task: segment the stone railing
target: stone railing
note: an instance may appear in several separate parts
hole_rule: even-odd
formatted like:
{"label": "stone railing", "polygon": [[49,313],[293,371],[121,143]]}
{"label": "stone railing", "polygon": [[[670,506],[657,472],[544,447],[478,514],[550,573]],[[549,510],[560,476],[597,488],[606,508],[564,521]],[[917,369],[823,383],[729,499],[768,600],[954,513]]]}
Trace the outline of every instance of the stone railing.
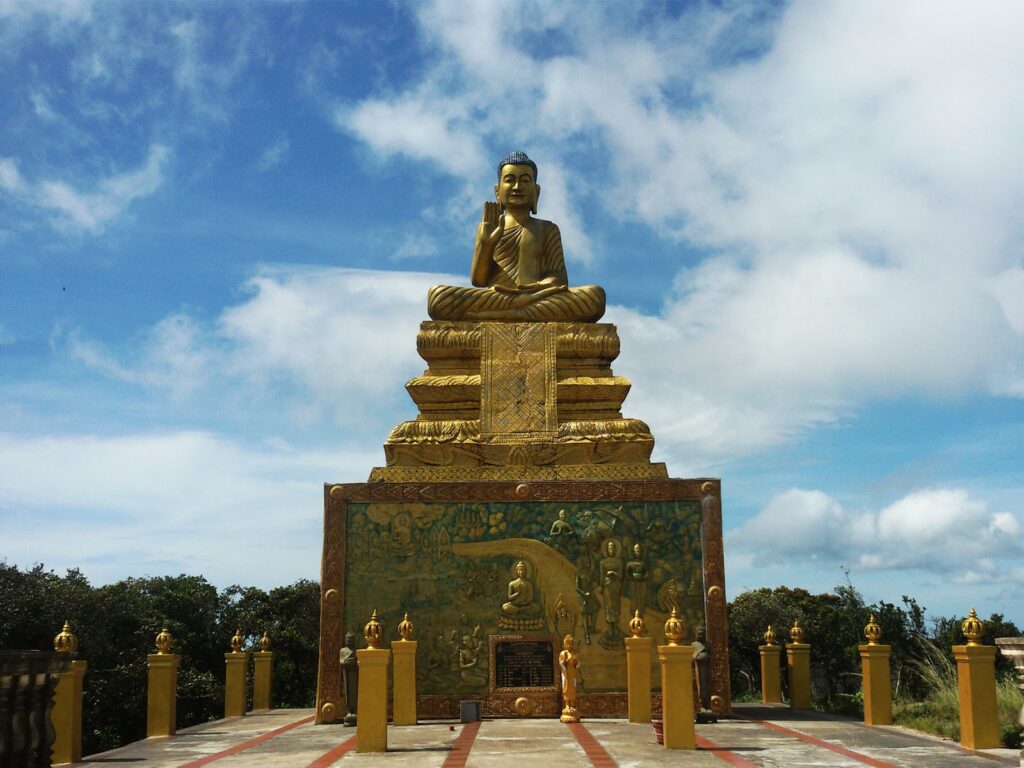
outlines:
{"label": "stone railing", "polygon": [[54,694],[60,673],[69,669],[71,660],[68,656],[53,652],[31,651],[0,651],[0,766],[15,768],[34,768],[51,765],[51,748],[55,735],[50,718]]}

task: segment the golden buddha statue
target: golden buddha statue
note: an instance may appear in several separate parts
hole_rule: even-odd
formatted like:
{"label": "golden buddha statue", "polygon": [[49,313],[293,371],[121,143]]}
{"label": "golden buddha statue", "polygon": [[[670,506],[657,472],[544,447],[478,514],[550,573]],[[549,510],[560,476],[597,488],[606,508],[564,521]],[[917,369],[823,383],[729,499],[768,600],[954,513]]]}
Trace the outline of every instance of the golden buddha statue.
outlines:
{"label": "golden buddha statue", "polygon": [[513,152],[500,162],[495,190],[496,202],[485,202],[481,221],[477,229],[471,272],[472,287],[437,285],[428,292],[428,313],[433,320],[527,322],[531,321],[592,323],[600,319],[605,312],[605,291],[596,285],[569,288],[558,226],[552,222],[534,218],[540,193],[536,165],[524,152]]}

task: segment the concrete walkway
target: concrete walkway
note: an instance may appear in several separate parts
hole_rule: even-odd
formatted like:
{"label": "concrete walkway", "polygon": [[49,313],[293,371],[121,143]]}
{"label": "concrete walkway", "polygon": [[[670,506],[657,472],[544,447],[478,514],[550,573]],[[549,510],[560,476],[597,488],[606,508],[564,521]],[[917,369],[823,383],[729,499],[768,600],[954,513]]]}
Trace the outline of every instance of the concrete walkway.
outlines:
{"label": "concrete walkway", "polygon": [[783,707],[738,705],[734,717],[712,724],[697,726],[698,751],[667,751],[656,744],[652,727],[618,720],[591,720],[569,726],[552,719],[492,720],[465,725],[448,721],[432,721],[416,726],[388,727],[388,753],[356,754],[354,729],[338,726],[313,726],[311,710],[273,710],[208,723],[179,732],[175,737],[148,740],[84,759],[82,765],[136,765],[142,768],[237,768],[248,765],[263,768],[377,768],[496,768],[515,765],[524,768],[628,767],[674,765],[749,768],[819,768],[826,766],[893,768],[1019,768],[1018,752],[1011,750],[966,751],[956,744],[895,727],[867,727],[858,722],[811,712],[795,712]]}

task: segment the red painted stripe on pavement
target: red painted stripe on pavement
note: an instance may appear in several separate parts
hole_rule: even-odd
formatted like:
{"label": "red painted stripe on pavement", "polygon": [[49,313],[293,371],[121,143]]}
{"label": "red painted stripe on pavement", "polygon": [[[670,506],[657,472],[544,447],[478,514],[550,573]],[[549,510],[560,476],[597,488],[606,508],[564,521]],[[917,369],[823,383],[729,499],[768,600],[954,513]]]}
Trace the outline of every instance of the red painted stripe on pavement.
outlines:
{"label": "red painted stripe on pavement", "polygon": [[464,768],[474,741],[481,725],[480,720],[467,724],[463,727],[462,731],[453,744],[452,748],[444,762],[442,768]]}
{"label": "red painted stripe on pavement", "polygon": [[696,744],[698,748],[711,752],[715,757],[737,768],[760,768],[756,764],[718,744],[711,740],[696,735]]}
{"label": "red painted stripe on pavement", "polygon": [[184,764],[179,768],[199,768],[222,758],[233,755],[260,744],[285,732],[312,721],[315,717],[311,715],[243,742],[230,748]]}
{"label": "red painted stripe on pavement", "polygon": [[814,737],[804,733],[781,726],[774,723],[762,720],[752,720],[752,721],[769,729],[798,739],[810,744],[824,748],[836,753],[852,759],[874,768],[899,768],[897,765],[870,757],[846,748]]}
{"label": "red painted stripe on pavement", "polygon": [[352,736],[341,744],[326,753],[319,758],[308,765],[307,768],[327,768],[346,754],[355,747],[357,741],[356,736]]}
{"label": "red painted stripe on pavement", "polygon": [[582,723],[577,722],[566,724],[582,748],[593,766],[603,768],[615,768],[618,764]]}

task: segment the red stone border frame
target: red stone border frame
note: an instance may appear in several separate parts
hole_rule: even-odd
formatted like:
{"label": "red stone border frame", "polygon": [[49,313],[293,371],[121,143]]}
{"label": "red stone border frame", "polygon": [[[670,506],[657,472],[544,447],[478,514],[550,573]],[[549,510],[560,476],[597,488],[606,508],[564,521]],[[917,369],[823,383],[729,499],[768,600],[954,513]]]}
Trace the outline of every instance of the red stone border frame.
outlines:
{"label": "red stone border frame", "polygon": [[341,688],[340,648],[345,631],[361,632],[361,627],[343,627],[347,515],[348,503],[399,502],[505,502],[524,501],[559,502],[698,501],[701,506],[702,555],[708,640],[712,648],[712,709],[716,714],[726,715],[731,709],[720,480],[706,479],[684,479],[621,481],[485,481],[471,482],[326,484],[324,494],[324,533],[321,569],[321,609],[320,648],[316,705],[317,724],[332,722],[344,715]]}

